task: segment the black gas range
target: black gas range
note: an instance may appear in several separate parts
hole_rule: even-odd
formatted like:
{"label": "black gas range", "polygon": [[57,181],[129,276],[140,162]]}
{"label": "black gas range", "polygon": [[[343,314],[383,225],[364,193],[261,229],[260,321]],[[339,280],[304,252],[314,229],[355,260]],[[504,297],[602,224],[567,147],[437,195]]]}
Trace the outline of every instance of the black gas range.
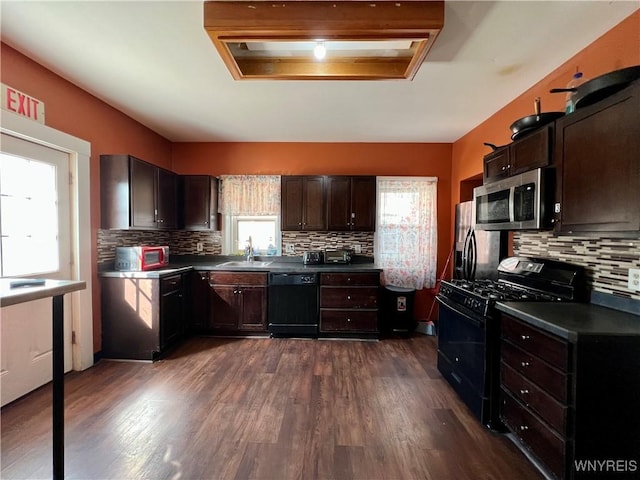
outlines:
{"label": "black gas range", "polygon": [[550,302],[587,301],[584,267],[549,259],[517,256],[504,259],[498,265],[498,280],[480,279],[456,279],[442,282],[436,299],[439,305],[438,336],[438,369],[482,423],[492,429],[501,430],[502,426],[498,418],[498,409],[500,337],[499,315],[494,307],[497,301],[539,301]]}

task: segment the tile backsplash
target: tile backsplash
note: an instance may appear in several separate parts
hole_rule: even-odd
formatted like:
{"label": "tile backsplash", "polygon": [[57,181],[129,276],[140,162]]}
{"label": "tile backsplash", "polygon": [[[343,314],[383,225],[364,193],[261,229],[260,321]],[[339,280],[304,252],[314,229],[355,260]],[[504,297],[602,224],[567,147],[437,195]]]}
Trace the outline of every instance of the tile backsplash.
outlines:
{"label": "tile backsplash", "polygon": [[[220,255],[222,251],[222,231],[205,232],[177,230],[169,231],[104,230],[100,229],[98,233],[98,264],[113,261],[115,257],[115,248],[119,246],[144,245],[156,246],[161,245],[169,245],[171,254],[180,255]],[[355,245],[360,245],[362,252],[358,255],[373,257],[374,232],[282,232],[283,256],[301,256],[304,250],[345,249],[353,249]],[[294,253],[287,254],[284,250],[284,244],[294,244]],[[203,243],[203,251],[197,252],[197,246],[199,242]]]}
{"label": "tile backsplash", "polygon": [[[119,246],[146,245],[154,246],[169,245],[170,254],[183,255],[212,255],[221,254],[221,232],[217,231],[206,232],[177,230],[167,231],[106,230],[99,229],[97,234],[98,264],[113,261],[115,257],[115,248]],[[203,245],[203,251],[197,252],[197,245],[200,241]]]}
{"label": "tile backsplash", "polygon": [[[300,256],[305,250],[346,249],[353,250],[357,244],[361,247],[361,251],[358,255],[374,257],[374,232],[302,232],[282,231],[282,256]],[[294,245],[294,253],[286,253],[285,247],[288,243]]]}
{"label": "tile backsplash", "polygon": [[640,292],[631,291],[628,287],[628,269],[633,268],[640,269],[640,238],[634,239],[622,239],[563,236],[555,236],[550,232],[514,232],[514,254],[545,257],[582,265],[587,269],[587,276],[592,288],[597,291],[635,300],[640,300]]}

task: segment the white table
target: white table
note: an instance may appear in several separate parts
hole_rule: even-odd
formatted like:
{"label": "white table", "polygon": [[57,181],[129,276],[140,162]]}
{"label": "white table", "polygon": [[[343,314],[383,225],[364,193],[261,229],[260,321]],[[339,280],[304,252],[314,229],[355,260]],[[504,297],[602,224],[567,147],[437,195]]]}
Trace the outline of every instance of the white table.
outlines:
{"label": "white table", "polygon": [[8,306],[49,297],[52,297],[53,312],[52,319],[53,342],[52,351],[53,375],[52,402],[53,466],[53,480],[60,480],[64,478],[64,341],[64,323],[63,298],[64,294],[85,289],[87,284],[83,281],[51,280],[45,280],[45,285],[11,288],[11,282],[19,279],[0,278],[0,307]]}

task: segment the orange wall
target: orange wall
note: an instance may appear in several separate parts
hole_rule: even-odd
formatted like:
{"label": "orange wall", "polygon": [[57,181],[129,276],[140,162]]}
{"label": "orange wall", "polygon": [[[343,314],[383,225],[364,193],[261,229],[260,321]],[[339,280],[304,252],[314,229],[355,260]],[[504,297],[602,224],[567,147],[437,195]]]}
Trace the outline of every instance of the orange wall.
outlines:
{"label": "orange wall", "polygon": [[[353,143],[173,143],[172,167],[177,173],[186,174],[204,173],[213,175],[234,174],[270,174],[289,175],[293,174],[360,175],[390,176],[394,175],[417,176],[438,176],[438,274],[445,263],[451,244],[451,211],[450,198],[451,144],[423,144]],[[415,318],[426,318],[434,297],[424,290],[416,295]]]}
{"label": "orange wall", "polygon": [[[171,143],[164,138],[112,107],[33,61],[2,42],[0,53],[1,62],[0,81],[45,103],[46,125],[87,141],[91,143],[91,161],[90,165],[91,191],[91,236],[93,245],[96,245],[100,216],[99,155],[110,153],[129,153],[168,169],[171,164]],[[100,291],[96,268],[97,258],[97,249],[92,249],[92,291],[94,318],[94,352],[101,349],[101,340]]]}
{"label": "orange wall", "polygon": [[[67,81],[5,44],[0,44],[0,81],[44,102],[46,107],[46,125],[88,141],[92,144],[91,167],[91,233],[94,244],[99,223],[99,155],[106,153],[128,153],[180,173],[206,173],[214,175],[238,173],[293,174],[316,174],[428,175],[438,177],[438,229],[439,241],[438,258],[439,272],[444,264],[451,244],[453,206],[460,200],[460,182],[482,173],[482,158],[488,151],[482,142],[501,144],[509,142],[509,126],[514,120],[530,114],[532,99],[540,95],[544,111],[562,109],[563,96],[547,94],[550,88],[565,85],[578,65],[588,78],[625,66],[640,64],[640,11],[631,16],[480,125],[453,144],[392,144],[326,143],[312,144],[290,143],[223,143],[215,144],[181,143],[174,144],[73,84]],[[92,254],[93,265],[94,349],[100,350],[100,291],[95,269],[96,250]],[[417,302],[418,316],[424,316],[431,302],[429,297],[422,296]]]}
{"label": "orange wall", "polygon": [[501,145],[511,142],[509,126],[516,120],[532,114],[534,97],[541,97],[542,111],[564,111],[564,94],[550,94],[549,89],[565,87],[577,68],[584,73],[587,80],[617,69],[640,64],[640,11],[637,11],[570,59],[481,124],[462,137],[453,144],[452,171],[452,192],[451,203],[453,207],[460,199],[460,182],[468,178],[481,173],[483,156],[491,152],[482,142],[488,142]]}

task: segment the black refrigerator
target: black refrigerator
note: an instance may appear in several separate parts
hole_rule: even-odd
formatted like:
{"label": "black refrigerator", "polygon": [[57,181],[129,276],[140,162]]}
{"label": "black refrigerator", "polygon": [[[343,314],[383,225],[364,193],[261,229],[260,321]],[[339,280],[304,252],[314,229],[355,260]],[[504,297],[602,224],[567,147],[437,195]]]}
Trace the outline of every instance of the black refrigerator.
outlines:
{"label": "black refrigerator", "polygon": [[508,255],[508,231],[488,231],[475,229],[475,201],[457,203],[455,211],[455,235],[454,258],[454,278],[470,280],[483,279],[497,279],[498,274],[497,269],[500,260]]}

